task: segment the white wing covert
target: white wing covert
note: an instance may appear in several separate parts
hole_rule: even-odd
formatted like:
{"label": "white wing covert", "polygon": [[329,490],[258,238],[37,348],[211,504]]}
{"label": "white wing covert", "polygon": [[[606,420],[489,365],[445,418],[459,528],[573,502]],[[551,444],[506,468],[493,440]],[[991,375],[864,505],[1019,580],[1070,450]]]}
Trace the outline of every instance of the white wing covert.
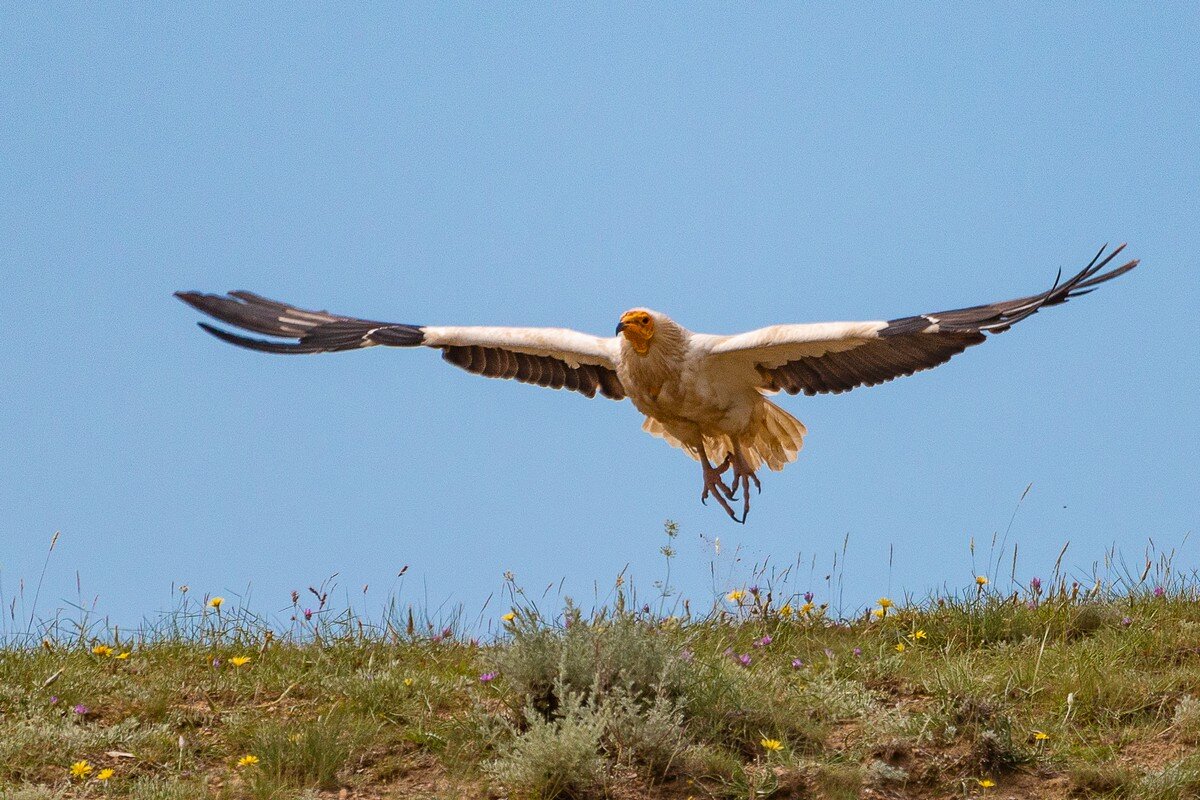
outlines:
{"label": "white wing covert", "polygon": [[445,360],[471,373],[497,378],[506,378],[556,389],[565,388],[592,397],[598,394],[620,401],[626,394],[616,373],[617,341],[566,329],[491,327],[438,327],[373,321],[296,308],[249,292],[237,291],[222,295],[187,292],[175,293],[181,300],[216,319],[246,330],[279,338],[271,340],[247,337],[201,322],[199,327],[224,341],[249,349],[280,354],[305,354],[346,351],[381,345],[400,347],[426,346],[441,349]]}
{"label": "white wing covert", "polygon": [[1137,260],[1098,275],[1123,248],[1123,244],[1103,258],[1105,246],[1083,270],[1063,283],[1057,278],[1051,289],[1033,296],[960,309],[882,321],[823,323],[773,326],[733,336],[703,338],[710,359],[719,367],[740,368],[763,391],[784,391],[791,394],[841,393],[862,385],[874,385],[940,365],[967,348],[983,342],[988,334],[1000,333],[1044,307],[1056,306],[1136,267]]}

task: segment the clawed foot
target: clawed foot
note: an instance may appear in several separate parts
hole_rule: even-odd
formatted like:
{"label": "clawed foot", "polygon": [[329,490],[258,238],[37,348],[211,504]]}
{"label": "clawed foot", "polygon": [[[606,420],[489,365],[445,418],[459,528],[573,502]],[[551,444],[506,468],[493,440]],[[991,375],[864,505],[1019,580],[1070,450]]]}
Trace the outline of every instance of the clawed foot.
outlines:
{"label": "clawed foot", "polygon": [[[704,505],[709,496],[712,495],[734,521],[744,524],[748,515],[750,504],[750,485],[752,481],[757,490],[761,493],[761,485],[759,480],[742,457],[737,454],[728,454],[719,467],[713,467],[704,456],[701,460],[703,469],[704,485],[701,500]],[[742,492],[743,508],[740,520],[729,501],[736,501],[739,487]],[[732,467],[733,477],[731,484],[726,484],[721,476]]]}
{"label": "clawed foot", "polygon": [[713,467],[704,456],[701,460],[703,472],[704,484],[701,500],[704,505],[711,494],[730,516],[734,521],[739,521],[728,501],[734,499],[734,490],[722,480],[721,475],[733,465],[733,456],[729,454],[719,467]]}
{"label": "clawed foot", "polygon": [[[743,494],[743,512],[740,522],[744,524],[748,515],[750,504],[750,485],[752,481],[759,494],[761,491],[761,484],[755,473],[740,455],[732,456],[733,479],[731,485],[733,492],[728,499],[736,500],[736,494],[740,487]],[[727,457],[727,462],[731,461]]]}

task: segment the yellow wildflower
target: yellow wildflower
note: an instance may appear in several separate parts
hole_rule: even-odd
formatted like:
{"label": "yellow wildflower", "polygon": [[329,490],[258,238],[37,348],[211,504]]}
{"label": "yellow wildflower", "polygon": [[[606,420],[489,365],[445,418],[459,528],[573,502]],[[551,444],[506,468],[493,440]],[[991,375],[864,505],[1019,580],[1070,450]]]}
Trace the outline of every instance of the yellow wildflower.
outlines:
{"label": "yellow wildflower", "polygon": [[906,649],[906,645],[902,642],[895,645],[895,650],[899,653],[903,653]]}
{"label": "yellow wildflower", "polygon": [[986,778],[984,779],[977,780],[978,785],[983,788],[986,789],[994,787],[996,785],[994,781],[990,779]]}
{"label": "yellow wildflower", "polygon": [[1048,739],[1049,735],[1043,731],[1035,730],[1034,733],[1034,739],[1037,741],[1044,741]]}
{"label": "yellow wildflower", "polygon": [[874,617],[881,618],[886,614],[886,609],[882,608],[872,610],[872,614]]}
{"label": "yellow wildflower", "polygon": [[212,608],[219,611],[220,608],[224,601],[224,598],[219,596],[215,596],[210,599],[208,605]]}
{"label": "yellow wildflower", "polygon": [[807,602],[800,608],[800,612],[807,615],[815,609],[815,605],[811,602]]}
{"label": "yellow wildflower", "polygon": [[878,604],[881,608],[886,609],[893,607],[893,603],[888,597],[882,597],[878,599]]}
{"label": "yellow wildflower", "polygon": [[793,613],[793,610],[790,604],[786,604],[780,608],[778,614],[779,612],[780,617],[787,618],[791,617]]}
{"label": "yellow wildflower", "polygon": [[124,651],[114,656],[117,660],[126,660],[130,657],[131,653],[128,651]]}
{"label": "yellow wildflower", "polygon": [[248,656],[237,656],[229,658],[229,661],[233,666],[238,667],[242,666],[250,662],[252,658]]}
{"label": "yellow wildflower", "polygon": [[256,756],[251,754],[247,754],[238,759],[237,765],[240,767],[245,767],[257,765],[260,759]]}
{"label": "yellow wildflower", "polygon": [[71,764],[70,768],[70,772],[73,777],[80,779],[84,779],[91,774],[94,768],[87,760],[80,760]]}
{"label": "yellow wildflower", "polygon": [[101,782],[106,781],[113,777],[116,771],[110,768],[106,768],[99,771],[96,776],[96,780]]}
{"label": "yellow wildflower", "polygon": [[403,685],[407,687],[411,687],[414,683],[414,679],[410,677],[403,678]]}
{"label": "yellow wildflower", "polygon": [[111,655],[113,651],[113,647],[103,644],[98,644],[92,648],[92,653],[96,655],[103,656]]}
{"label": "yellow wildflower", "polygon": [[772,752],[777,752],[783,750],[783,746],[780,740],[765,738],[760,741],[761,746],[766,750]]}
{"label": "yellow wildflower", "polygon": [[978,575],[975,579],[976,584],[981,587],[987,585],[989,581],[987,577],[982,575]]}
{"label": "yellow wildflower", "polygon": [[915,641],[922,640],[926,638],[926,633],[922,630],[916,630],[911,634],[910,638]]}
{"label": "yellow wildflower", "polygon": [[729,592],[727,596],[727,600],[731,602],[740,602],[745,596],[745,592],[741,590],[734,590]]}
{"label": "yellow wildflower", "polygon": [[511,611],[501,616],[501,619],[505,622],[512,622],[515,618],[515,613]]}

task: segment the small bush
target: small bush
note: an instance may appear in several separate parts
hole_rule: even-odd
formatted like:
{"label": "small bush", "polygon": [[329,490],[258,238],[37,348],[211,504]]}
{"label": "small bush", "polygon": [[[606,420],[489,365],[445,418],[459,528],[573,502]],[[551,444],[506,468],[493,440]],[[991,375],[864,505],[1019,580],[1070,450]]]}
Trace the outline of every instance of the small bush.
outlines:
{"label": "small bush", "polygon": [[584,623],[576,617],[567,629],[546,628],[534,620],[525,619],[516,626],[511,644],[498,653],[498,667],[521,700],[548,718],[554,714],[562,699],[556,695],[555,687],[601,699],[617,685],[640,700],[651,699],[661,691],[676,697],[681,691],[685,664],[680,658],[680,643],[655,627],[625,614]]}
{"label": "small bush", "polygon": [[504,786],[520,794],[545,800],[564,798],[581,800],[599,795],[607,770],[607,764],[600,752],[601,741],[609,722],[605,714],[582,704],[577,694],[561,691],[562,703],[554,718],[549,720],[539,711],[531,707],[525,713],[526,730],[515,737],[508,754],[488,765],[487,771]]}
{"label": "small bush", "polygon": [[681,765],[681,757],[688,749],[690,744],[684,726],[683,713],[676,703],[661,694],[646,706],[627,695],[614,697],[607,705],[607,726],[604,739],[618,759],[645,767],[653,778],[664,778],[676,772]]}
{"label": "small bush", "polygon": [[1175,709],[1172,724],[1175,738],[1182,743],[1195,745],[1200,743],[1200,700],[1191,695],[1184,695],[1179,701]]}

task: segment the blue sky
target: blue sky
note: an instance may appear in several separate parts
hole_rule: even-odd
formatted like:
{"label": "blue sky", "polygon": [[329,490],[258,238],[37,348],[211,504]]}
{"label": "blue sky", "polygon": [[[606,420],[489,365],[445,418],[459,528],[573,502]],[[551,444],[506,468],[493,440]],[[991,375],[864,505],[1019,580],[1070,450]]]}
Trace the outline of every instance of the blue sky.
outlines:
{"label": "blue sky", "polygon": [[[1188,535],[1200,520],[1198,290],[1200,238],[1200,22],[1187,4],[1005,6],[644,6],[399,7],[7,6],[0,10],[0,316],[5,322],[0,409],[0,577],[7,602],[36,583],[51,535],[62,532],[43,587],[39,615],[82,597],[127,624],[170,604],[171,582],[231,597],[252,588],[252,605],[267,613],[287,605],[286,593],[331,575],[354,596],[368,583],[368,608],[395,587],[403,602],[479,608],[509,569],[535,595],[551,584],[585,599],[625,567],[645,588],[662,574],[662,520],[681,524],[674,578],[689,595],[708,600],[713,536],[722,538],[715,588],[737,581],[753,561],[805,564],[797,589],[817,588],[847,534],[846,603],[966,584],[1032,482],[1007,542],[1019,544],[1019,575],[1044,574],[1066,540],[1070,566],[1086,570],[1113,545],[1135,562],[1148,541],[1181,547],[1176,566],[1200,567]],[[732,332],[778,322],[886,318],[1026,295],[1086,262],[1103,242],[1127,241],[1143,267],[1088,297],[1042,314],[933,372],[836,397],[782,399],[811,431],[799,463],[767,475],[745,528],[699,504],[700,470],[689,458],[644,434],[632,406],[462,374],[428,351],[385,350],[292,359],[235,350],[202,334],[172,291],[244,289],[339,313],[421,324],[561,325],[608,335],[623,309],[647,304],[702,332]]]}

